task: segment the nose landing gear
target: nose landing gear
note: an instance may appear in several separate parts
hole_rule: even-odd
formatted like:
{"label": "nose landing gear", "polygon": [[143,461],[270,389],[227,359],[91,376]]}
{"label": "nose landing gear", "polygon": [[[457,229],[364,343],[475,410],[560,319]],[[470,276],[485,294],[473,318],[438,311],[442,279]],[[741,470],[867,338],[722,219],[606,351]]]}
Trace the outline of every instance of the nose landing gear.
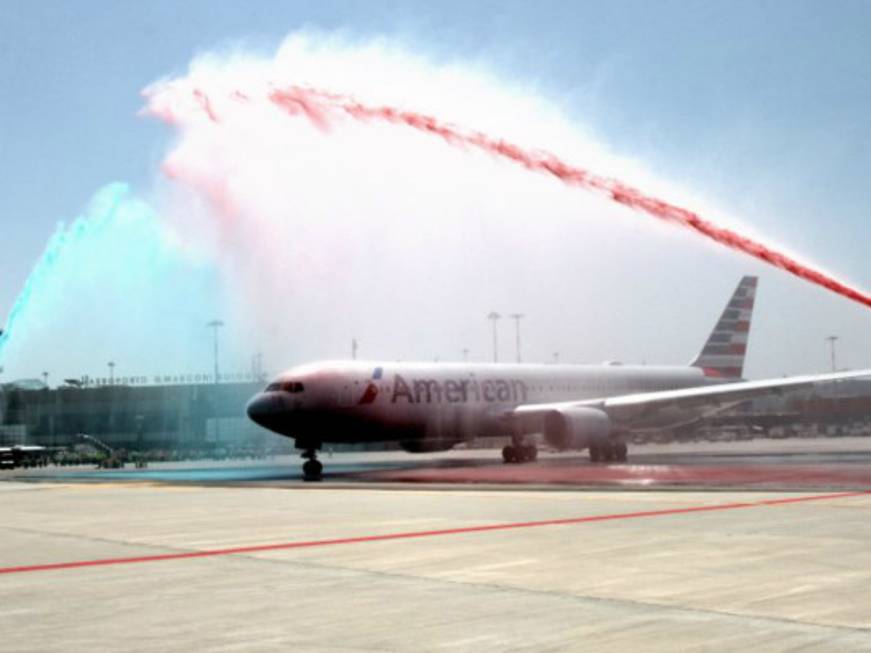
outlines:
{"label": "nose landing gear", "polygon": [[322,475],[323,465],[317,458],[317,446],[313,446],[308,444],[303,444],[303,446],[299,446],[303,451],[300,456],[307,461],[302,465],[303,475],[303,480],[309,482],[322,480]]}

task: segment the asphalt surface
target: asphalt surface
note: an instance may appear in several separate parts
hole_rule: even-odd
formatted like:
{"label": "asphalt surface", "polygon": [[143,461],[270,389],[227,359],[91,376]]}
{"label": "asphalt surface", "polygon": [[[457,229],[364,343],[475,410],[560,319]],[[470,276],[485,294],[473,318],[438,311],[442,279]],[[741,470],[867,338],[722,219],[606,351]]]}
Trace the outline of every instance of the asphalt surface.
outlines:
{"label": "asphalt surface", "polygon": [[871,495],[859,492],[822,493],[560,490],[409,489],[401,483],[382,490],[370,485],[217,485],[152,483],[28,483],[0,482],[0,649],[5,652],[182,651],[654,651],[871,651]]}
{"label": "asphalt surface", "polygon": [[302,483],[296,456],[272,461],[176,463],[116,471],[56,468],[0,472],[0,548],[0,651],[185,651],[627,651],[871,651],[871,487],[864,486],[871,461],[871,438],[639,446],[627,465],[594,465],[579,456],[548,455],[533,465],[502,466],[497,451],[462,451],[420,456],[396,452],[323,456],[328,474],[322,483]]}

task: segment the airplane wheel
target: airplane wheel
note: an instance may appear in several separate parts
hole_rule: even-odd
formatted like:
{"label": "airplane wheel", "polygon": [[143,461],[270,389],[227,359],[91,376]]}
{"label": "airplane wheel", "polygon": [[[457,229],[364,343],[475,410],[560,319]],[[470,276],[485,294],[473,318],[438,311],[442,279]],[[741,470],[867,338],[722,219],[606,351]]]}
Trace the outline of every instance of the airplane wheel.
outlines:
{"label": "airplane wheel", "polygon": [[538,452],[536,445],[506,445],[502,451],[503,461],[507,464],[516,464],[536,461]]}
{"label": "airplane wheel", "polygon": [[615,455],[615,459],[620,462],[627,462],[628,448],[626,443],[621,441],[614,444]]}
{"label": "airplane wheel", "polygon": [[592,444],[589,448],[589,458],[592,463],[598,463],[601,459],[601,453],[600,449],[598,445]]}
{"label": "airplane wheel", "polygon": [[538,451],[536,445],[528,445],[523,447],[525,454],[523,459],[527,462],[533,462],[537,460]]}
{"label": "airplane wheel", "polygon": [[322,478],[322,472],[323,466],[318,460],[309,460],[303,465],[304,481],[320,481]]}

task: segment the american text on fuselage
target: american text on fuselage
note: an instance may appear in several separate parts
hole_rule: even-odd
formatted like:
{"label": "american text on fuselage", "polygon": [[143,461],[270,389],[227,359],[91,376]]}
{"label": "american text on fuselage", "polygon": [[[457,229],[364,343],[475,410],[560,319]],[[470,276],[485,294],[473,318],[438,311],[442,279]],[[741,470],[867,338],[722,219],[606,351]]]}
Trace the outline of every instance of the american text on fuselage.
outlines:
{"label": "american text on fuselage", "polygon": [[490,379],[479,381],[475,379],[449,379],[442,381],[435,379],[414,379],[406,380],[401,374],[394,374],[390,403],[406,402],[411,403],[458,403],[481,402],[522,403],[528,400],[528,389],[526,383],[518,379]]}

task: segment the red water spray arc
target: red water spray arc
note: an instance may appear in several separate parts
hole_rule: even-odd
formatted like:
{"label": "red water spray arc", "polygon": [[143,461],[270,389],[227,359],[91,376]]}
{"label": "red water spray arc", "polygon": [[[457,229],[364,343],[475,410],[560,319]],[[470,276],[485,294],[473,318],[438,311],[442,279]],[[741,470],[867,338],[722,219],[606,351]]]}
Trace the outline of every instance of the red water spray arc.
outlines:
{"label": "red water spray arc", "polygon": [[[332,114],[341,113],[360,121],[378,121],[405,126],[441,137],[449,144],[461,147],[472,147],[511,161],[529,170],[552,175],[567,185],[579,187],[604,195],[615,202],[693,231],[722,245],[740,251],[863,305],[871,308],[871,295],[834,278],[760,242],[713,223],[694,212],[646,194],[618,180],[599,176],[579,167],[570,165],[550,153],[528,150],[504,140],[494,138],[481,132],[469,130],[441,121],[431,116],[387,106],[368,106],[350,97],[316,89],[291,86],[269,92],[269,100],[290,115],[307,117],[317,127],[327,131]],[[193,92],[196,102],[212,122],[220,122],[214,106],[204,92],[198,89]],[[252,98],[238,90],[230,97],[237,102],[249,102]]]}
{"label": "red water spray arc", "polygon": [[530,151],[513,144],[476,131],[469,131],[440,121],[434,117],[390,107],[367,106],[351,98],[308,88],[289,87],[271,92],[270,100],[291,114],[303,113],[320,125],[327,123],[325,114],[331,110],[338,110],[358,120],[374,120],[403,125],[439,136],[452,145],[471,146],[514,162],[530,170],[549,174],[569,185],[581,187],[603,194],[616,202],[660,219],[680,225],[723,245],[747,254],[871,308],[871,296],[768,246],[729,229],[718,226],[693,212],[648,195],[617,180],[601,177],[581,168],[568,164],[551,154]]}

